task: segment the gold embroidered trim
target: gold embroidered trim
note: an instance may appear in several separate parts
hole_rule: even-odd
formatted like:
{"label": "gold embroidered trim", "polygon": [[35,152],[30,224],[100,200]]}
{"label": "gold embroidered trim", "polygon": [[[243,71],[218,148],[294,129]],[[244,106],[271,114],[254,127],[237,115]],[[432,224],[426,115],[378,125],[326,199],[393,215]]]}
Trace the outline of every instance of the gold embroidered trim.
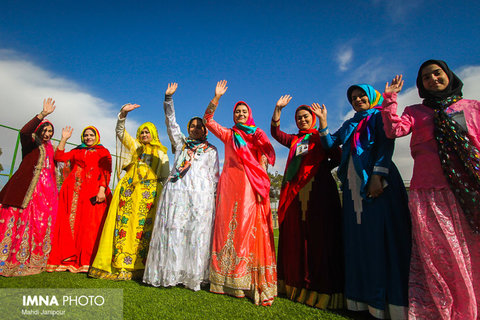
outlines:
{"label": "gold embroidered trim", "polygon": [[33,177],[25,196],[21,206],[24,210],[26,208],[32,197],[33,192],[38,182],[44,163],[46,155],[46,151],[44,146],[42,143],[39,147],[39,150],[40,154],[37,163],[34,168],[34,170]]}
{"label": "gold embroidered trim", "polygon": [[345,305],[345,299],[342,293],[335,293],[331,294],[321,293],[303,288],[299,288],[291,286],[285,284],[284,280],[278,280],[278,292],[285,294],[289,300],[299,302],[316,308],[323,309],[343,309]]}
{"label": "gold embroidered trim", "polygon": [[75,172],[75,181],[73,190],[72,203],[69,218],[69,222],[72,236],[75,236],[74,231],[75,222],[78,204],[79,195],[81,187],[82,182],[81,175],[81,170],[79,167]]}

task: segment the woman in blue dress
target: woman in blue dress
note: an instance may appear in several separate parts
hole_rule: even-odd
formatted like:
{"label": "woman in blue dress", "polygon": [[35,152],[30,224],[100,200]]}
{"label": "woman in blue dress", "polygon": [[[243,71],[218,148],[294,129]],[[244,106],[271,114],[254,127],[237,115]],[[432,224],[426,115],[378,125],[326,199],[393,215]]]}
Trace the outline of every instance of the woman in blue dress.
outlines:
{"label": "woman in blue dress", "polygon": [[327,125],[327,110],[325,106],[314,103],[312,108],[319,118],[321,141],[325,149],[342,145],[342,159],[337,173],[342,184],[345,263],[345,295],[347,299],[347,309],[355,311],[369,311],[372,316],[379,318],[406,319],[408,306],[408,280],[411,239],[410,216],[407,201],[407,194],[401,177],[392,160],[395,140],[385,137],[380,109],[384,97],[369,84],[352,85],[347,92],[347,97],[356,112],[352,118],[346,121],[334,134],[330,134]]}

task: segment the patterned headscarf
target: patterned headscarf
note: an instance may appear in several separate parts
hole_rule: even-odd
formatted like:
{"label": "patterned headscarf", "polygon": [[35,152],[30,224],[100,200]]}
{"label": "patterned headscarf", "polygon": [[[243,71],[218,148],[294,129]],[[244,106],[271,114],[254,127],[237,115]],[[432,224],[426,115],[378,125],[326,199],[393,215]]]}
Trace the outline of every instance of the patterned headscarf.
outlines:
{"label": "patterned headscarf", "polygon": [[349,87],[347,91],[347,97],[349,102],[353,105],[351,95],[354,89],[359,89],[365,92],[369,101],[370,105],[370,109],[368,110],[360,111],[355,114],[350,124],[357,126],[356,127],[353,133],[351,147],[351,152],[359,155],[365,150],[368,143],[371,140],[370,137],[373,134],[368,126],[368,122],[372,115],[377,111],[374,110],[381,110],[381,105],[383,101],[382,95],[370,85],[366,84],[357,84]]}
{"label": "patterned headscarf", "polygon": [[[422,64],[419,70],[417,78],[417,86],[420,97],[425,98],[423,104],[431,108],[435,111],[434,118],[434,135],[437,142],[442,169],[451,189],[459,203],[468,221],[474,232],[480,233],[480,211],[479,207],[480,197],[480,152],[472,143],[464,130],[446,111],[449,106],[462,99],[462,81],[450,70],[445,62],[441,60],[428,60]],[[436,63],[448,75],[449,83],[445,89],[437,92],[428,91],[423,87],[422,72],[423,68]]]}

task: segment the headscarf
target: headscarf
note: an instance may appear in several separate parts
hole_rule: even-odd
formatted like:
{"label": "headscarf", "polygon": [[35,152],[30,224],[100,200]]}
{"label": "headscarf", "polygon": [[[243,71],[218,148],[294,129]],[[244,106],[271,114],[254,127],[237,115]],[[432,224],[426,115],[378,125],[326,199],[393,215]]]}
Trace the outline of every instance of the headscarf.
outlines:
{"label": "headscarf", "polygon": [[[417,86],[420,97],[424,98],[423,104],[434,110],[434,135],[437,142],[442,169],[451,189],[459,203],[469,224],[474,232],[480,233],[480,211],[479,207],[480,197],[480,152],[470,141],[464,130],[446,111],[450,105],[462,99],[462,81],[450,70],[445,62],[441,60],[428,60],[422,64],[419,70],[417,78]],[[422,78],[422,68],[432,64],[436,64],[448,75],[449,83],[445,89],[439,92],[428,91],[424,88]]]}
{"label": "headscarf", "polygon": [[275,161],[275,153],[273,147],[264,131],[255,126],[251,109],[244,101],[240,101],[235,104],[233,111],[235,113],[236,108],[240,105],[245,105],[249,111],[249,115],[245,124],[235,123],[231,130],[233,131],[233,147],[244,166],[247,177],[253,188],[264,199],[268,198],[270,190],[270,181],[267,173],[257,159],[263,154],[271,165],[274,165]]}
{"label": "headscarf", "polygon": [[214,146],[210,144],[207,140],[208,131],[206,127],[203,123],[203,119],[199,117],[193,117],[188,121],[187,128],[187,132],[189,132],[190,125],[194,119],[195,120],[200,121],[205,131],[204,135],[199,139],[192,139],[189,137],[185,139],[185,143],[183,145],[182,150],[177,160],[174,173],[170,175],[169,179],[171,182],[175,182],[185,176],[191,166],[191,162],[197,158],[198,156],[215,148]]}
{"label": "headscarf", "polygon": [[[88,126],[84,128],[81,134],[81,140],[82,144],[78,145],[75,149],[80,149],[97,148],[97,146],[102,146],[100,143],[100,136],[99,132],[97,128],[93,126]],[[85,145],[84,134],[86,130],[92,130],[95,134],[95,138],[94,143],[90,146]]]}
{"label": "headscarf", "polygon": [[[306,105],[300,105],[295,112],[295,118],[299,110],[307,110],[312,116],[312,122],[310,128],[304,130],[300,130],[291,143],[282,185],[278,209],[278,219],[280,224],[283,222],[287,208],[303,187],[317,174],[320,163],[324,160],[325,154],[323,148],[319,147],[321,145],[320,140],[316,115],[311,111],[311,107]],[[299,144],[305,144],[308,143],[308,152],[297,155],[296,151]]]}
{"label": "headscarf", "polygon": [[353,134],[351,146],[351,152],[359,155],[363,152],[371,139],[370,138],[373,133],[367,124],[372,115],[377,111],[374,110],[382,110],[381,105],[383,101],[382,95],[370,85],[366,84],[357,84],[349,87],[347,91],[347,98],[353,107],[351,95],[354,89],[360,89],[365,92],[370,104],[370,109],[368,110],[360,111],[355,114],[350,124],[355,127]]}

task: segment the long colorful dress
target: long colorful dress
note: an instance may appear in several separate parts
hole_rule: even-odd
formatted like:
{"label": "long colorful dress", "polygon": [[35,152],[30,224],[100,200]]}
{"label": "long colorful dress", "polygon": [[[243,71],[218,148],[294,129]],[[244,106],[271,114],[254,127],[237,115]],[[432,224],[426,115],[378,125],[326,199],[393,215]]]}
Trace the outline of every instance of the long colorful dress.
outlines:
{"label": "long colorful dress", "polygon": [[[175,151],[175,163],[163,191],[156,214],[155,224],[146,265],[143,281],[154,286],[174,286],[178,284],[182,284],[195,291],[200,290],[200,284],[208,280],[215,207],[216,188],[219,175],[219,162],[216,148],[206,140],[206,134],[202,140],[192,140],[183,135],[176,121],[172,97],[166,96],[164,105],[167,129],[170,140]],[[197,117],[190,120],[187,126],[195,119],[203,121]]]}
{"label": "long colorful dress", "polygon": [[[117,139],[117,154],[119,161],[117,169],[126,171],[125,176],[121,179],[116,187],[103,229],[97,253],[88,275],[97,278],[113,280],[128,280],[134,278],[141,278],[143,275],[153,228],[158,195],[162,192],[163,183],[168,176],[169,171],[167,149],[160,143],[155,126],[150,121],[143,124],[138,128],[136,140],[125,131],[125,118],[118,118],[116,129]],[[153,139],[149,144],[140,144],[140,133],[144,128],[148,129]]]}
{"label": "long colorful dress", "polygon": [[[278,284],[279,292],[285,293],[289,299],[293,300],[323,309],[328,308],[335,309],[343,307],[344,274],[343,259],[343,248],[341,214],[341,207],[336,184],[330,171],[340,163],[340,151],[338,147],[325,152],[322,146],[316,124],[316,117],[311,111],[312,117],[312,127],[307,130],[300,130],[297,135],[287,134],[280,130],[280,123],[272,121],[271,134],[280,143],[290,149],[283,180],[278,212],[280,228],[277,265],[278,271]],[[310,110],[309,106],[299,106],[305,110]]]}
{"label": "long colorful dress", "polygon": [[[267,174],[260,164],[262,156],[266,156],[269,162],[273,165],[275,159],[273,148],[262,130],[254,126],[250,107],[249,120],[245,126],[237,124],[231,129],[227,129],[213,120],[213,116],[216,106],[210,102],[204,116],[204,122],[208,129],[225,144],[225,159],[217,190],[217,199],[210,274],[210,292],[232,295],[236,297],[251,297],[256,304],[271,305],[277,293],[277,278],[273,232],[269,195],[270,184]],[[257,202],[257,194],[261,194],[262,202]],[[243,132],[250,127],[250,134]],[[247,105],[243,102],[238,102],[235,107],[241,104]]]}
{"label": "long colorful dress", "polygon": [[[69,163],[70,172],[64,181],[59,196],[59,203],[57,219],[53,235],[52,250],[48,262],[47,271],[51,272],[55,271],[88,272],[96,252],[100,235],[111,198],[111,193],[108,187],[112,169],[110,153],[106,148],[99,144],[100,140],[99,132],[95,127],[89,126],[83,130],[81,137],[83,142],[83,133],[88,129],[96,132],[96,140],[94,145],[89,147],[83,144],[68,152],[57,149],[55,153],[55,161]],[[95,198],[101,186],[105,187],[106,200],[100,203],[95,202]]]}
{"label": "long colorful dress", "polygon": [[[391,158],[394,150],[394,140],[386,138],[381,115],[378,105],[382,101],[380,93],[368,85],[355,85],[366,93],[371,105],[369,110],[357,112],[354,117],[348,120],[332,135],[328,132],[328,128],[321,130],[321,142],[327,148],[342,145],[342,156],[337,175],[342,183],[345,263],[345,295],[347,299],[347,308],[354,311],[367,310],[377,318],[405,319],[407,312],[408,300],[407,291],[411,243],[410,227],[410,218],[406,191],[401,177]],[[374,174],[382,176],[385,180],[383,193],[378,198],[367,198],[368,179]]]}
{"label": "long colorful dress", "polygon": [[35,132],[40,131],[44,123],[52,124],[47,121],[42,121],[35,116],[32,120],[27,123],[20,131],[20,136],[22,147],[22,161],[18,169],[0,192],[0,275],[7,276],[23,276],[37,274],[45,269],[51,248],[51,236],[57,213],[58,196],[55,172],[54,155],[54,150],[50,141],[37,144],[34,139]]}
{"label": "long colorful dress", "polygon": [[[451,188],[443,170],[439,155],[440,151],[436,140],[434,119],[437,110],[424,104],[420,104],[406,107],[402,115],[397,116],[397,93],[385,93],[382,113],[386,134],[390,137],[399,137],[412,134],[410,142],[411,154],[414,160],[413,175],[411,181],[409,195],[409,204],[412,215],[412,225],[413,241],[409,283],[409,319],[478,319],[480,314],[480,235],[474,231],[455,193]],[[460,94],[459,101],[455,102],[451,101],[445,111],[448,116],[463,114],[467,139],[477,149],[476,156],[478,162],[480,146],[480,101],[461,99],[461,84],[456,88]],[[474,194],[478,206],[480,190],[478,184],[470,194]],[[451,73],[449,77],[452,83],[455,76]],[[475,224],[478,228],[478,216]],[[452,161],[456,157],[452,155]],[[476,170],[478,176],[478,166]]]}

